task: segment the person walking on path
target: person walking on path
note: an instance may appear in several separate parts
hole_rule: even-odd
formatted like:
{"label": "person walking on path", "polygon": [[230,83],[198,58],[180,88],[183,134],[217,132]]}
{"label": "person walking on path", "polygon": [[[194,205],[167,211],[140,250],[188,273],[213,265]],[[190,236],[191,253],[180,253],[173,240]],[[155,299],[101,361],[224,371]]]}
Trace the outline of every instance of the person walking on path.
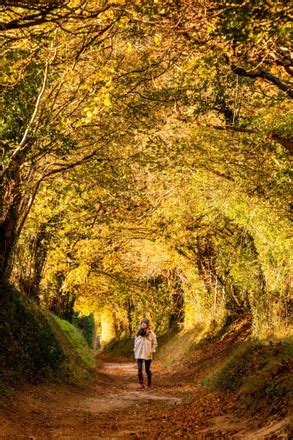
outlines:
{"label": "person walking on path", "polygon": [[143,319],[145,320],[141,321],[140,327],[135,337],[134,344],[134,355],[137,362],[138,374],[138,379],[140,388],[145,388],[144,382],[143,367],[143,362],[145,365],[145,370],[147,377],[147,386],[150,388],[152,385],[152,378],[151,365],[153,357],[153,353],[156,351],[157,345],[157,339],[155,333],[149,328],[150,324],[148,319]]}

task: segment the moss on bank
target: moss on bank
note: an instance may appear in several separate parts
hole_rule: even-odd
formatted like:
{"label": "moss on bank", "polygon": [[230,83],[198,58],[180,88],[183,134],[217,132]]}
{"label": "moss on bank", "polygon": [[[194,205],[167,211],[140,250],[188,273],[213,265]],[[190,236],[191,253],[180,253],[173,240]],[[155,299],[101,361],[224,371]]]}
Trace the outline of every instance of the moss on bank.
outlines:
{"label": "moss on bank", "polygon": [[237,402],[238,409],[246,409],[253,414],[257,411],[264,411],[268,415],[277,414],[284,417],[287,413],[289,405],[290,394],[292,394],[292,379],[290,373],[292,366],[293,345],[292,340],[287,339],[282,341],[264,341],[250,340],[237,343],[233,346],[230,354],[221,362],[206,374],[202,381],[203,386],[211,390],[219,390],[226,393],[233,393]]}
{"label": "moss on bank", "polygon": [[253,337],[251,329],[252,322],[249,316],[243,316],[239,318],[224,320],[220,326],[211,326],[207,328],[195,328],[187,332],[175,334],[168,338],[159,351],[157,358],[165,368],[188,370],[195,380],[211,391],[218,391],[230,397],[240,414],[245,410],[253,416],[256,412],[263,413],[267,417],[273,416],[284,417],[288,414],[290,396],[292,396],[293,383],[290,373],[292,369],[293,347],[292,338],[263,340]]}
{"label": "moss on bank", "polygon": [[95,359],[81,331],[80,331],[74,326],[68,322],[52,314],[49,313],[45,315],[49,321],[51,328],[61,347],[64,358],[62,373],[68,382],[72,383],[81,384],[90,380],[95,369],[96,363]]}
{"label": "moss on bank", "polygon": [[16,290],[9,285],[1,288],[0,309],[0,331],[1,339],[0,362],[0,394],[7,394],[22,381],[38,382],[46,378],[63,381],[79,385],[86,384],[93,376],[95,365],[95,360],[82,335],[74,326],[41,309],[36,303],[20,296]]}

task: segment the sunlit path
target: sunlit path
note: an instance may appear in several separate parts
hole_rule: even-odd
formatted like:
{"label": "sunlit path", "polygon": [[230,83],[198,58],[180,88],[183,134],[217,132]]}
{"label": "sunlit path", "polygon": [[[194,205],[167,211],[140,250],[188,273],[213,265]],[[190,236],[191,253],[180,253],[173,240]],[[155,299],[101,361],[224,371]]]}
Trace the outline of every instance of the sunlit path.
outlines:
{"label": "sunlit path", "polygon": [[[30,387],[26,389],[13,398],[7,410],[1,409],[1,421],[2,437],[7,439],[32,437],[37,439],[56,438],[111,438],[118,438],[133,434],[137,436],[144,428],[144,424],[151,420],[157,420],[160,415],[158,411],[170,411],[174,406],[183,405],[187,398],[186,386],[180,393],[180,387],[165,387],[158,370],[155,389],[138,391],[136,380],[136,369],[134,363],[105,363],[102,368],[98,380],[90,390],[78,390],[72,387],[59,386],[55,384]],[[136,424],[139,417],[140,423]]]}
{"label": "sunlit path", "polygon": [[215,394],[209,394],[192,381],[192,375],[188,374],[184,378],[179,374],[163,374],[156,368],[156,384],[153,390],[137,391],[135,363],[104,363],[97,380],[90,389],[82,390],[67,386],[54,384],[33,386],[28,387],[16,395],[5,408],[1,407],[0,412],[1,439],[74,439],[131,439],[156,438],[225,439],[236,438],[261,440],[263,435],[273,434],[283,427],[287,420],[276,423],[265,429],[251,431],[249,424],[236,418],[225,410],[226,403]]}

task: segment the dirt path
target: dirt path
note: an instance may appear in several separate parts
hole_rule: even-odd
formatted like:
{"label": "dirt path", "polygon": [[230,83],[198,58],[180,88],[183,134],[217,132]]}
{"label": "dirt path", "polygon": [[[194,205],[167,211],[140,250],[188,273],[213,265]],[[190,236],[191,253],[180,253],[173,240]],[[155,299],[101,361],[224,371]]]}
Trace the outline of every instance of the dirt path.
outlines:
{"label": "dirt path", "polygon": [[234,419],[227,412],[225,402],[215,393],[207,393],[192,378],[191,374],[177,376],[159,371],[158,366],[154,365],[154,389],[137,390],[135,363],[106,363],[99,372],[96,382],[91,388],[85,389],[55,384],[50,384],[27,387],[0,407],[0,439],[141,439],[145,438],[150,439],[224,439],[241,438],[245,439],[286,438],[277,436],[274,425],[265,430],[250,432],[246,422]]}

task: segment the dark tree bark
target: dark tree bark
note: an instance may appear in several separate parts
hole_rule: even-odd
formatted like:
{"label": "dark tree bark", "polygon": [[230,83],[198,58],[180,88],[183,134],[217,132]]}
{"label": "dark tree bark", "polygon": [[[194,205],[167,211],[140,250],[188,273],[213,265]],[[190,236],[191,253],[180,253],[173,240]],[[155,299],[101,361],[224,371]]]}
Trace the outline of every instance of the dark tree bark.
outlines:
{"label": "dark tree bark", "polygon": [[293,98],[293,91],[291,86],[283,81],[282,81],[277,77],[269,72],[263,69],[257,70],[247,70],[241,67],[234,65],[232,65],[232,72],[240,76],[247,77],[255,79],[259,78],[264,79],[269,82],[273,84],[288,95],[291,98]]}
{"label": "dark tree bark", "polygon": [[133,321],[133,313],[135,309],[134,304],[132,298],[129,298],[127,301],[126,306],[128,325],[128,331],[131,336],[133,333],[133,325],[132,327]]}
{"label": "dark tree bark", "polygon": [[63,292],[62,287],[64,280],[64,274],[61,272],[56,275],[56,290],[54,296],[52,297],[48,306],[49,310],[61,318],[71,322],[74,314],[74,306],[76,297],[73,293],[67,292]]}
{"label": "dark tree bark", "polygon": [[6,179],[5,184],[3,182],[0,191],[0,206],[2,210],[0,218],[0,281],[4,283],[8,281],[10,273],[12,268],[11,265],[13,251],[17,240],[17,228],[19,217],[19,209],[22,198],[20,188],[20,181],[19,172],[15,171],[10,179]]}
{"label": "dark tree bark", "polygon": [[181,325],[184,321],[184,291],[182,286],[182,282],[177,270],[174,270],[171,275],[171,284],[172,292],[171,296],[172,302],[172,311],[169,318],[169,324],[170,328],[177,330],[179,329]]}
{"label": "dark tree bark", "polygon": [[49,240],[49,236],[47,230],[47,226],[49,225],[50,221],[41,224],[39,229],[37,232],[35,237],[30,246],[31,260],[31,265],[30,269],[28,273],[25,269],[19,276],[19,283],[21,291],[31,298],[38,301],[39,299],[39,289],[43,271],[48,251]]}

